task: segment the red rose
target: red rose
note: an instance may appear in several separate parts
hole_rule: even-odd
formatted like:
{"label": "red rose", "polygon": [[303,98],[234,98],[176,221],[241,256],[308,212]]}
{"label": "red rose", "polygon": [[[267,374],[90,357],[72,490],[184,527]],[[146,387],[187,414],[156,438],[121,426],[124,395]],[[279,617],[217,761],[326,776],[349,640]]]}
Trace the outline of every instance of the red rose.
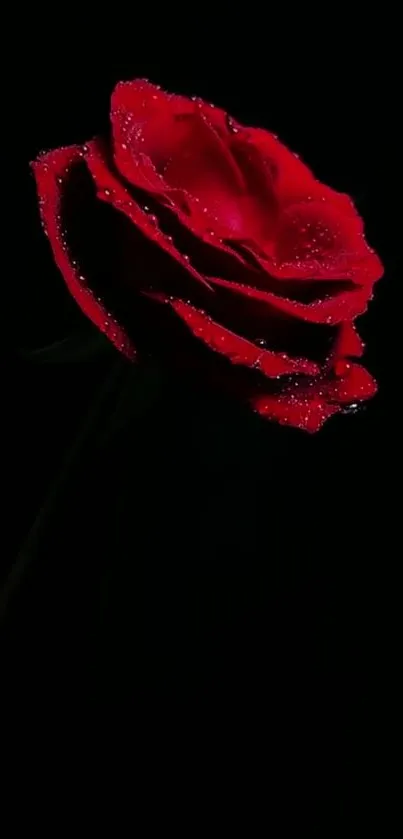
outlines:
{"label": "red rose", "polygon": [[259,414],[315,432],[328,417],[350,404],[370,397],[377,389],[371,376],[354,360],[364,349],[353,323],[365,310],[375,282],[382,275],[382,263],[365,241],[362,223],[350,199],[318,182],[308,168],[273,135],[265,130],[241,126],[223,111],[199,100],[168,94],[144,80],[117,84],[111,102],[111,137],[46,153],[34,165],[43,222],[57,263],[70,290],[85,313],[131,359],[137,350],[162,352],[172,363],[185,365],[197,375],[205,374],[243,396]]}

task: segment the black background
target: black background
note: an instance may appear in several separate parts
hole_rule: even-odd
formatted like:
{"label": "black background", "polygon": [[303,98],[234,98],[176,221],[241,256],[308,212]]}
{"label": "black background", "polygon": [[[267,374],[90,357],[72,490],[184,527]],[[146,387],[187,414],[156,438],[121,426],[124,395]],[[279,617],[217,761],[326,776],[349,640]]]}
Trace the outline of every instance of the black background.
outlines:
{"label": "black background", "polygon": [[[399,438],[400,416],[396,406],[397,359],[395,350],[396,248],[390,188],[397,174],[392,147],[395,108],[388,105],[385,89],[394,97],[394,69],[390,55],[379,62],[379,29],[363,38],[343,20],[302,35],[297,21],[273,25],[262,34],[263,20],[255,17],[248,26],[234,18],[221,32],[214,21],[182,20],[182,36],[176,24],[138,20],[124,39],[119,24],[104,32],[60,23],[46,36],[47,21],[36,20],[25,78],[13,81],[10,104],[13,164],[10,200],[15,270],[6,287],[12,293],[6,320],[11,327],[5,374],[5,483],[11,514],[5,518],[4,578],[26,539],[30,561],[8,607],[6,626],[8,689],[23,707],[44,703],[50,710],[63,705],[128,710],[135,726],[147,716],[163,721],[192,710],[199,731],[212,715],[237,738],[245,725],[252,739],[280,743],[276,776],[302,770],[311,759],[321,771],[329,755],[351,765],[350,749],[358,734],[369,757],[376,742],[387,740],[384,712],[378,703],[380,685],[387,705],[392,694],[393,636],[396,616],[397,534],[392,483]],[[365,362],[379,383],[379,395],[356,415],[335,417],[315,436],[266,424],[233,402],[181,388],[155,370],[128,372],[123,385],[139,394],[127,424],[105,440],[120,383],[108,396],[89,441],[75,462],[68,452],[117,356],[113,350],[98,360],[43,364],[19,355],[70,335],[94,332],[71,300],[55,267],[39,224],[34,186],[28,165],[41,149],[87,140],[107,124],[109,95],[116,80],[144,76],[168,89],[202,97],[225,108],[242,122],[263,126],[278,134],[328,184],[351,195],[366,222],[367,237],[385,263],[385,275],[359,328],[367,344]],[[53,500],[34,541],[29,533],[49,493]],[[63,488],[54,495],[54,479],[69,464]],[[323,771],[323,788],[331,785]]]}

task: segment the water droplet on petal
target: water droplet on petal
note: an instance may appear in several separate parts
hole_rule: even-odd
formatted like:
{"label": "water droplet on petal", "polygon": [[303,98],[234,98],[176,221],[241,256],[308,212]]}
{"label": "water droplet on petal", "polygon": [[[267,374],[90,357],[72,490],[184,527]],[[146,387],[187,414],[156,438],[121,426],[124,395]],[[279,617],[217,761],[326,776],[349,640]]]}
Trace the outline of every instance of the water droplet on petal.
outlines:
{"label": "water droplet on petal", "polygon": [[343,408],[343,414],[355,414],[364,410],[365,410],[365,406],[364,404],[355,402],[348,405]]}
{"label": "water droplet on petal", "polygon": [[340,360],[335,363],[334,367],[334,371],[336,376],[342,376],[346,374],[352,365],[344,360]]}
{"label": "water droplet on petal", "polygon": [[227,124],[230,131],[230,132],[235,134],[239,133],[239,129],[236,124],[232,117],[228,116],[227,119]]}

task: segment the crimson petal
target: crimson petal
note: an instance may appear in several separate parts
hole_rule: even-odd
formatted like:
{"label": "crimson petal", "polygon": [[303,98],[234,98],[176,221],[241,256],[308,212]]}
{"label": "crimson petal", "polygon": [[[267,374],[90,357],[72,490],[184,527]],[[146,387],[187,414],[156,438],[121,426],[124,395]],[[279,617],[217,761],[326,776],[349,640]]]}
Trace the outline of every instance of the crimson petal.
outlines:
{"label": "crimson petal", "polygon": [[277,395],[270,394],[253,396],[250,401],[254,409],[267,418],[274,419],[283,424],[294,426],[312,432],[317,431],[329,417],[341,411],[347,405],[353,407],[357,403],[370,398],[376,393],[376,383],[368,372],[361,365],[344,362],[342,371],[339,376],[314,380],[307,386],[301,386],[296,383],[287,390]]}
{"label": "crimson petal", "polygon": [[368,399],[376,393],[377,389],[376,382],[367,370],[359,364],[352,363],[345,361],[336,366],[336,376],[326,383],[325,388],[326,397],[329,401],[344,404]]}
{"label": "crimson petal", "polygon": [[70,254],[66,241],[67,231],[63,229],[61,209],[64,191],[74,174],[75,166],[83,162],[83,148],[76,145],[59,149],[43,155],[32,164],[37,186],[42,222],[52,248],[55,260],[71,293],[83,311],[92,321],[111,341],[118,349],[131,359],[135,357],[135,348],[122,327],[110,316],[101,300],[96,298],[92,290],[86,284],[86,279]]}
{"label": "crimson petal", "polygon": [[301,276],[308,275],[319,279],[334,277],[340,279],[350,279],[361,285],[372,285],[381,275],[383,269],[379,259],[366,243],[359,217],[343,214],[329,201],[301,201],[283,210],[274,245],[274,265],[280,273],[291,271]]}
{"label": "crimson petal", "polygon": [[339,333],[335,342],[334,353],[334,358],[338,359],[358,357],[362,355],[364,351],[364,345],[357,331],[353,322],[340,323]]}
{"label": "crimson petal", "polygon": [[171,300],[170,305],[197,338],[201,340],[212,349],[229,358],[233,364],[244,365],[258,370],[267,377],[279,377],[283,375],[295,374],[316,375],[319,371],[318,365],[311,361],[301,358],[291,358],[285,353],[277,353],[269,351],[232,332],[215,321],[200,310],[181,300]]}
{"label": "crimson petal", "polygon": [[338,192],[317,180],[311,170],[300,158],[298,154],[294,153],[281,142],[277,136],[266,130],[258,128],[241,127],[241,135],[245,142],[256,148],[275,174],[275,192],[283,206],[303,200],[327,200],[338,207],[341,212],[361,221],[349,196],[343,193]]}
{"label": "crimson petal", "polygon": [[339,407],[330,404],[320,398],[302,398],[292,395],[259,395],[251,399],[251,405],[260,415],[271,420],[314,433],[322,427],[326,420],[339,411]]}
{"label": "crimson petal", "polygon": [[225,288],[229,292],[242,297],[247,301],[254,301],[261,306],[265,305],[271,310],[275,310],[304,321],[312,323],[334,325],[345,320],[351,320],[366,310],[368,295],[360,289],[341,293],[327,299],[317,300],[307,304],[276,295],[275,293],[266,291],[215,277],[208,277],[212,285]]}
{"label": "crimson petal", "polygon": [[99,197],[127,216],[142,232],[145,236],[157,244],[186,270],[189,276],[189,283],[195,280],[211,291],[211,287],[205,278],[191,265],[188,257],[177,250],[170,237],[165,235],[159,228],[156,216],[149,215],[137,203],[108,167],[104,157],[102,143],[97,139],[87,145],[86,150],[85,160],[97,186]]}

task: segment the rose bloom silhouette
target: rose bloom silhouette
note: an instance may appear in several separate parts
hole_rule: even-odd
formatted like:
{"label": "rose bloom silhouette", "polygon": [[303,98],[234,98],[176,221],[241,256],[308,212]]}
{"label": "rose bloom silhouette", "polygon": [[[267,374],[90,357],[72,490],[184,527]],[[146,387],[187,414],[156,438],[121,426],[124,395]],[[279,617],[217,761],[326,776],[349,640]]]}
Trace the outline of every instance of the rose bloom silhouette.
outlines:
{"label": "rose bloom silhouette", "polygon": [[356,361],[364,349],[355,327],[355,318],[365,311],[383,264],[365,241],[362,222],[350,198],[320,183],[303,162],[267,130],[242,126],[220,109],[198,99],[169,94],[145,80],[118,83],[112,95],[109,136],[42,154],[33,164],[43,224],[57,264],[69,289],[83,311],[130,360],[151,352],[197,379],[207,379],[245,400],[265,418],[316,432],[328,417],[375,394],[374,378]]}

